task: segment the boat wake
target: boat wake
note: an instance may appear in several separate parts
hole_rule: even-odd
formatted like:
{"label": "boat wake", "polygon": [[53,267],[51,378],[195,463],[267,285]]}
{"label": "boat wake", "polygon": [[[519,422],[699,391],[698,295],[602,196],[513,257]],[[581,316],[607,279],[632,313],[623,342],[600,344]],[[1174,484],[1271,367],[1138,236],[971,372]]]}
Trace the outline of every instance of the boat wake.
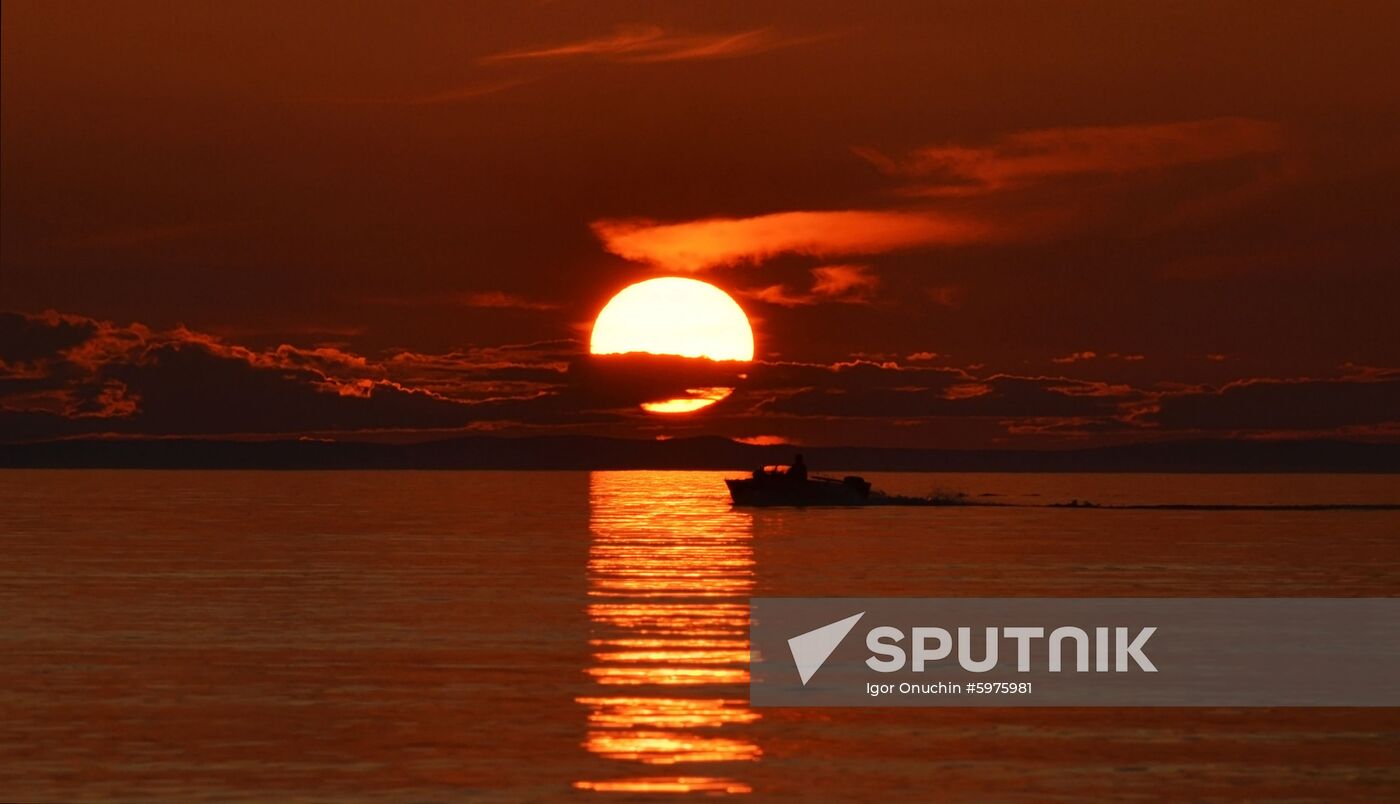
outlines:
{"label": "boat wake", "polygon": [[1075,500],[1067,503],[1053,503],[1042,505],[1020,505],[1014,507],[1122,510],[1150,510],[1213,511],[1379,511],[1400,510],[1400,504],[1355,504],[1351,503],[1323,504],[1194,504],[1190,503],[1170,504],[1100,504],[1084,501]]}

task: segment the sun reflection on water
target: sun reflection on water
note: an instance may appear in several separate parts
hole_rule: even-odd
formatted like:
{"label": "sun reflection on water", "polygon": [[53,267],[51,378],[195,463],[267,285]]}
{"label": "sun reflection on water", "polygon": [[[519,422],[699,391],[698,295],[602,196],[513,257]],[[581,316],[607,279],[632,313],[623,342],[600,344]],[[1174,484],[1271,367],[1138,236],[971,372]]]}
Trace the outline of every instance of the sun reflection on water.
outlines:
{"label": "sun reflection on water", "polygon": [[[712,472],[593,472],[590,479],[591,541],[588,569],[593,661],[587,672],[597,686],[595,694],[575,699],[588,709],[586,749],[599,757],[624,763],[622,773],[682,766],[689,773],[717,763],[756,762],[762,751],[741,729],[761,717],[747,706],[749,600],[754,581],[751,520],[746,513],[732,511]],[[602,792],[739,794],[751,792],[750,786],[734,779],[697,775],[630,775],[575,782],[575,788]]]}

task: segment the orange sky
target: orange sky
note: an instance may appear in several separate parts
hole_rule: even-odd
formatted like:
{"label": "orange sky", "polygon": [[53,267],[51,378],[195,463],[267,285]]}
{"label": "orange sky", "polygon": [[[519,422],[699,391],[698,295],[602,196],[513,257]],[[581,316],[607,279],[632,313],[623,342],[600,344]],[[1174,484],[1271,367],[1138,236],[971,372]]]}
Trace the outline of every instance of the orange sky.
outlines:
{"label": "orange sky", "polygon": [[[1400,290],[1400,57],[1392,42],[1400,14],[1394,3],[702,3],[4,3],[0,232],[0,422],[0,440],[92,432],[236,434],[371,430],[773,435],[801,440],[962,446],[1076,444],[1182,435],[1396,435],[1400,352],[1392,308]],[[752,315],[761,363],[733,396],[705,415],[667,426],[585,388],[575,364],[590,321],[609,296],[628,283],[663,274],[691,275],[727,288]]]}

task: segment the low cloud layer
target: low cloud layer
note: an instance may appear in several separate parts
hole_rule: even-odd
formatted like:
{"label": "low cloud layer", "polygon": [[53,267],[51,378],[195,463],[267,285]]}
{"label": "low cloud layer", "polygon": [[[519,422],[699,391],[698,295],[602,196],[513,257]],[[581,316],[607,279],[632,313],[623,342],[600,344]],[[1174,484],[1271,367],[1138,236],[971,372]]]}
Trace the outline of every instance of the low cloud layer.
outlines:
{"label": "low cloud layer", "polygon": [[1285,432],[1331,431],[1340,428],[1378,426],[1400,422],[1400,371],[1381,371],[1344,378],[1314,379],[1247,379],[1208,389],[1197,389],[1184,393],[1163,395],[1153,418],[1163,428],[1214,431],[1255,430]]}
{"label": "low cloud layer", "polygon": [[[166,330],[49,312],[38,315],[0,312],[0,441],[27,441],[86,435],[237,437],[470,431],[585,432],[620,435],[706,432],[745,437],[761,434],[810,443],[829,443],[834,434],[883,433],[904,443],[958,444],[966,432],[1007,445],[1045,445],[1094,437],[1132,440],[1210,436],[1285,437],[1330,435],[1388,438],[1400,431],[1400,369],[1346,367],[1333,378],[1245,378],[1215,387],[1143,387],[1092,379],[1013,373],[930,364],[931,355],[911,355],[906,362],[860,360],[826,364],[760,361],[745,365],[652,356],[588,357],[573,340],[553,341],[427,354],[401,350],[371,356],[331,344],[251,348],[184,327]],[[665,418],[643,413],[638,404],[714,385],[735,388],[727,399],[694,416]],[[860,286],[860,271],[817,274],[829,292],[848,293]],[[1081,357],[1076,366],[1112,362]]]}
{"label": "low cloud layer", "polygon": [[[591,359],[571,340],[490,347],[438,354],[397,351],[373,356],[330,345],[251,348],[182,327],[166,331],[53,312],[37,315],[5,313],[0,324],[0,442],[90,435],[242,437],[472,430],[630,434],[701,429],[737,436],[780,433],[791,440],[822,443],[835,433],[861,433],[869,423],[886,433],[949,438],[973,430],[1001,444],[1043,444],[1085,438],[1392,436],[1400,430],[1400,369],[1345,367],[1334,378],[1246,378],[1216,387],[1150,387],[1053,375],[1024,375],[929,364],[929,354],[913,354],[907,362],[864,360],[822,364],[761,361],[745,366],[652,356]],[[713,385],[735,388],[734,394],[700,415],[667,419],[639,412],[638,403]],[[817,279],[846,294],[862,274],[834,272]],[[1075,364],[1098,364],[1085,350]]]}
{"label": "low cloud layer", "polygon": [[160,331],[138,324],[127,325],[52,312],[37,316],[0,312],[0,403],[0,440],[31,440],[89,433],[148,435],[251,435],[351,430],[465,428],[479,421],[510,418],[512,405],[549,396],[565,369],[550,345],[431,355],[403,352],[372,358],[331,346],[296,347],[286,343],[269,349],[252,349],[185,328]]}

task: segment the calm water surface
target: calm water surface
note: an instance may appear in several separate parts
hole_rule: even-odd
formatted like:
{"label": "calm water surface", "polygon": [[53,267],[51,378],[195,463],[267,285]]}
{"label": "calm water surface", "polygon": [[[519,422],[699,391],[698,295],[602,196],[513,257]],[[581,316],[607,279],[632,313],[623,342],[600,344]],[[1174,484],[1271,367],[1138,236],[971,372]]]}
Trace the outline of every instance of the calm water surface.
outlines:
{"label": "calm water surface", "polygon": [[[692,795],[848,799],[1062,800],[1071,798],[1393,800],[1400,796],[1400,715],[1397,710],[751,709],[746,701],[749,596],[1391,596],[1400,592],[1400,512],[1074,510],[1012,507],[743,512],[730,509],[718,472],[499,473],[481,472],[9,472],[0,479],[0,800],[413,800],[677,797]],[[1053,502],[1282,504],[1400,502],[1400,476],[932,475],[870,475],[879,486],[898,492],[963,491],[980,500],[1026,504]]]}

